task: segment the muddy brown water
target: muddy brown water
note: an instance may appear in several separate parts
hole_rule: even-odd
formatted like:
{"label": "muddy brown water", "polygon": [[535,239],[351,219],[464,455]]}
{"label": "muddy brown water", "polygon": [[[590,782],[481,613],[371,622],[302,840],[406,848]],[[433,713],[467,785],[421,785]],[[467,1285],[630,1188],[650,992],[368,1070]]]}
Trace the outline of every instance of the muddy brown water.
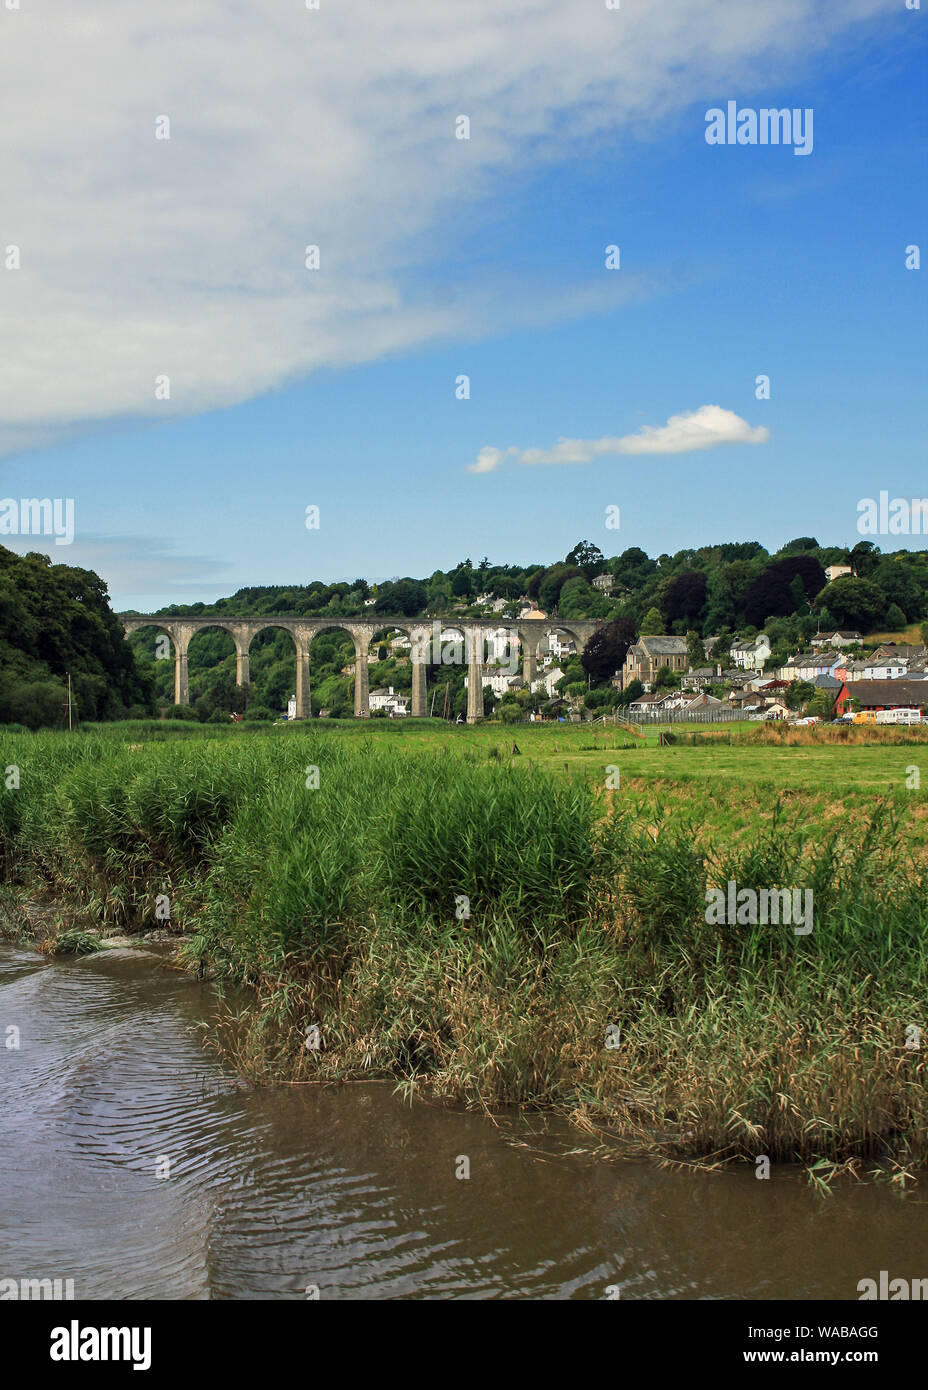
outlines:
{"label": "muddy brown water", "polygon": [[[0,1040],[20,1039],[20,1047],[0,1046],[0,1279],[73,1278],[75,1298],[303,1299],[314,1285],[322,1298],[604,1298],[610,1284],[625,1298],[858,1299],[857,1282],[887,1269],[891,1277],[928,1275],[928,1198],[903,1199],[884,1187],[844,1185],[823,1201],[791,1171],[775,1168],[768,1182],[745,1170],[715,1174],[660,1171],[645,1163],[605,1163],[565,1152],[580,1136],[557,1124],[540,1144],[532,1136],[539,1124],[512,1114],[500,1125],[480,1116],[406,1101],[388,1083],[319,1088],[242,1089],[233,1074],[203,1049],[195,1025],[211,1016],[210,988],[164,968],[157,955],[126,951],[47,962],[28,949],[0,944]],[[467,1158],[471,1177],[455,1176]]]}

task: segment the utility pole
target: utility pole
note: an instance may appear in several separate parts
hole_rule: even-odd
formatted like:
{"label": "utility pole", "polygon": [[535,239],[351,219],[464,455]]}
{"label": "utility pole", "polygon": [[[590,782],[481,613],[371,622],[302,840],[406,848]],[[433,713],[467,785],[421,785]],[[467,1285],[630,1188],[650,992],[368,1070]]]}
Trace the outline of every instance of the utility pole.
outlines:
{"label": "utility pole", "polygon": [[71,686],[71,679],[69,671],[67,674],[68,686],[68,700],[67,704],[68,712],[68,725],[69,733],[72,729],[72,709]]}

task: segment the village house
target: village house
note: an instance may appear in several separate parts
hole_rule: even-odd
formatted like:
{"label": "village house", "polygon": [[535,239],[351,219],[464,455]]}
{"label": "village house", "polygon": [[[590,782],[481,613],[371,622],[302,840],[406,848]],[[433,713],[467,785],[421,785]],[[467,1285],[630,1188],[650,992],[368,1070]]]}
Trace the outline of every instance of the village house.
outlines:
{"label": "village house", "polygon": [[847,663],[845,677],[847,681],[854,683],[864,680],[876,680],[895,679],[908,674],[908,660],[895,658],[876,658],[872,656]]}
{"label": "village house", "polygon": [[928,703],[928,691],[922,682],[901,678],[885,680],[857,681],[848,692],[845,686],[846,694],[858,702],[862,711],[869,710],[875,711],[884,709],[919,708]]}
{"label": "village house", "polygon": [[926,654],[924,648],[909,644],[881,643],[871,654],[871,659],[903,660],[909,662],[924,658]]}
{"label": "village house", "polygon": [[[482,673],[481,683],[482,687],[489,687],[497,698],[511,691],[519,690],[524,683],[520,677],[507,672],[495,672],[485,668]],[[465,674],[464,681],[464,689],[468,687],[469,677]]]}
{"label": "village house", "polygon": [[554,632],[546,639],[549,652],[555,657],[560,660],[576,653],[576,645],[573,639],[564,634]]}
{"label": "village house", "polygon": [[369,705],[370,711],[383,710],[391,717],[407,715],[408,711],[407,699],[405,695],[395,692],[394,687],[385,688],[381,687],[370,691],[369,696]]}
{"label": "village house", "polygon": [[828,648],[834,648],[839,649],[858,644],[862,641],[862,635],[857,630],[837,630],[839,631],[818,632],[811,640],[810,644],[813,649]]}
{"label": "village house", "polygon": [[614,585],[614,576],[604,572],[594,577],[592,581],[592,586],[596,589],[605,594],[611,593]]}
{"label": "village house", "polygon": [[642,636],[638,641],[630,646],[622,670],[622,688],[626,689],[633,680],[638,680],[649,689],[661,668],[666,667],[675,672],[685,672],[688,666],[686,638],[668,635]]}
{"label": "village house", "polygon": [[565,672],[558,666],[552,666],[543,676],[532,682],[531,689],[533,693],[543,688],[549,699],[553,699],[556,693],[555,689],[557,682],[563,678]]}
{"label": "village house", "polygon": [[851,566],[844,564],[833,564],[825,567],[824,573],[826,577],[826,581],[830,583],[835,579],[844,575],[849,575],[853,573]]}
{"label": "village house", "polygon": [[700,690],[715,682],[718,678],[714,667],[708,666],[691,669],[681,680],[683,686]]}
{"label": "village house", "polygon": [[789,681],[801,680],[812,683],[818,675],[829,675],[843,679],[847,663],[846,658],[839,652],[833,650],[820,653],[804,652],[790,658],[777,672],[778,678]]}
{"label": "village house", "polygon": [[754,638],[734,642],[731,647],[730,658],[734,666],[741,669],[761,670],[771,654],[771,648],[769,640],[765,633],[760,633]]}

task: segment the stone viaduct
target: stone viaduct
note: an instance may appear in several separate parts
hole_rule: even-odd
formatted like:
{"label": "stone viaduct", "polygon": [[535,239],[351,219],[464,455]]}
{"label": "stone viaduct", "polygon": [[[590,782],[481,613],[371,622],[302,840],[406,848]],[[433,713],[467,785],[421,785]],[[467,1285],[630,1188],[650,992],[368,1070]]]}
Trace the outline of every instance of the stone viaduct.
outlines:
{"label": "stone viaduct", "polygon": [[426,675],[430,647],[434,648],[439,633],[460,633],[468,667],[467,723],[473,723],[484,715],[482,675],[487,637],[504,629],[521,655],[522,676],[526,684],[536,680],[538,647],[542,639],[555,632],[567,633],[581,652],[601,622],[553,618],[520,620],[508,623],[498,619],[456,621],[454,614],[425,619],[380,615],[375,619],[270,616],[236,618],[223,615],[197,616],[119,615],[126,635],[145,627],[155,627],[169,636],[174,654],[175,704],[189,704],[187,657],[189,643],[196,632],[215,627],[231,634],[236,650],[236,683],[245,687],[249,682],[249,651],[253,638],[266,628],[278,628],[290,632],[296,649],[296,713],[298,720],[309,716],[309,654],[311,641],[321,630],[340,629],[352,637],[355,649],[354,717],[369,716],[368,653],[374,635],[395,628],[410,637],[412,670],[412,717],[427,716]]}

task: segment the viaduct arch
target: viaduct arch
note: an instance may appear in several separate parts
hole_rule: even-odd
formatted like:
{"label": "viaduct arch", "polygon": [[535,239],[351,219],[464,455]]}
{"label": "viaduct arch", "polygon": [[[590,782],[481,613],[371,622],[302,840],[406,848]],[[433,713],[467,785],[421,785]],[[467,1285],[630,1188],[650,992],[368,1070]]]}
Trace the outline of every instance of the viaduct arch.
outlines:
{"label": "viaduct arch", "polygon": [[236,684],[249,685],[249,650],[255,635],[270,627],[290,632],[296,649],[296,717],[301,720],[309,715],[309,647],[316,634],[327,629],[340,629],[351,635],[355,648],[354,717],[369,717],[368,653],[373,636],[385,628],[394,628],[408,635],[411,644],[413,717],[427,717],[426,676],[430,647],[444,629],[464,634],[468,676],[467,723],[473,723],[483,717],[483,661],[486,639],[502,629],[517,637],[524,681],[530,685],[537,677],[537,652],[542,639],[557,631],[569,634],[581,652],[602,622],[558,618],[521,620],[506,624],[497,618],[461,621],[453,614],[423,619],[378,614],[376,620],[345,618],[317,618],[266,615],[258,617],[141,615],[119,615],[126,635],[148,626],[167,634],[173,646],[175,705],[189,705],[187,654],[190,641],[197,632],[209,628],[223,629],[233,637],[236,655]]}

